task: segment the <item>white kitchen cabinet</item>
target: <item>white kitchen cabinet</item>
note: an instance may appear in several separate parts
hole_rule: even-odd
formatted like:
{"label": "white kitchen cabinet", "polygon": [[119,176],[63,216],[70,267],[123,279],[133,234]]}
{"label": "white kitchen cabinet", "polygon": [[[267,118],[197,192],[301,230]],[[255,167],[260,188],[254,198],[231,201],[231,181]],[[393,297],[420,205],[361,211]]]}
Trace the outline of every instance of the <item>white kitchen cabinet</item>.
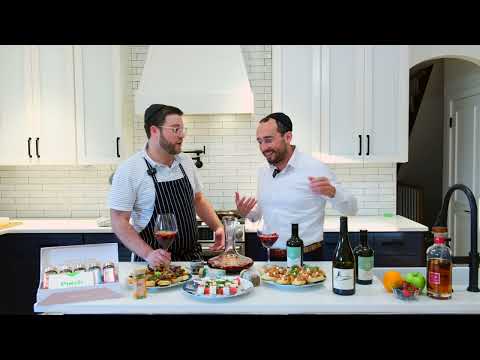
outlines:
{"label": "white kitchen cabinet", "polygon": [[118,162],[127,152],[122,136],[124,93],[126,87],[125,62],[126,55],[120,46],[58,46],[0,46],[0,165],[57,164],[67,165],[82,164],[110,164]]}
{"label": "white kitchen cabinet", "polygon": [[[0,47],[0,164],[6,165],[29,164],[33,155],[31,151],[32,140],[32,136],[27,130],[31,129],[31,115],[32,99],[31,76],[31,46],[15,46],[5,45]],[[30,157],[29,154],[29,142],[30,144]]]}
{"label": "white kitchen cabinet", "polygon": [[298,145],[301,150],[309,153],[313,151],[318,144],[317,136],[320,124],[318,120],[320,106],[319,89],[316,88],[319,79],[320,69],[317,65],[320,58],[320,47],[308,46],[274,46],[272,49],[272,70],[274,73],[272,77],[272,91],[274,95],[272,98],[272,104],[273,112],[280,111],[285,113],[291,118],[293,126],[293,134],[292,143]]}
{"label": "white kitchen cabinet", "polygon": [[74,77],[73,64],[73,51],[72,46],[32,46],[32,55],[33,97],[32,146],[33,164],[74,164],[76,160],[75,121]]}
{"label": "white kitchen cabinet", "polygon": [[363,132],[364,110],[364,93],[363,89],[364,79],[364,48],[359,46],[343,46],[322,46],[321,67],[321,73],[320,84],[315,85],[321,88],[321,116],[317,118],[320,123],[320,133],[315,135],[320,138],[320,150],[313,154],[326,163],[357,163],[363,161],[363,150],[361,146]]}
{"label": "white kitchen cabinet", "polygon": [[409,79],[408,46],[390,45],[377,45],[373,46],[365,46],[365,106],[364,137],[367,143],[364,159],[370,162],[408,162],[408,148],[409,106],[408,100],[409,92]]}
{"label": "white kitchen cabinet", "polygon": [[105,46],[93,45],[85,46],[74,46],[75,58],[75,77],[78,159],[80,164],[106,164],[117,163],[126,157],[125,139],[122,135],[123,101],[123,91],[125,78],[122,65],[121,46]]}
{"label": "white kitchen cabinet", "polygon": [[2,77],[0,87],[1,114],[0,125],[0,164],[5,165],[46,164],[70,164],[76,161],[76,152],[74,139],[75,129],[73,79],[73,54],[71,46],[1,46],[0,51],[0,73]]}
{"label": "white kitchen cabinet", "polygon": [[350,46],[346,45],[326,46],[274,46],[272,57],[273,111],[282,111],[291,116],[294,127],[294,133],[299,132],[299,143],[303,149],[327,163],[400,162],[408,161],[408,46]]}

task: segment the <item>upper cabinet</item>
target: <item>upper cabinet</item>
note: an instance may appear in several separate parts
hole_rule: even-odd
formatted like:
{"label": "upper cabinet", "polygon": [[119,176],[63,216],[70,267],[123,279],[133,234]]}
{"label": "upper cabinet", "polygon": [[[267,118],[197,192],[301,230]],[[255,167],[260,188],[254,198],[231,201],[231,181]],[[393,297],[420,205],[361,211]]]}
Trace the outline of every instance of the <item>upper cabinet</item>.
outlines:
{"label": "upper cabinet", "polygon": [[273,65],[273,111],[282,111],[291,116],[294,127],[294,140],[298,131],[298,143],[304,151],[308,152],[328,163],[397,162],[404,162],[408,160],[408,46],[352,46],[340,45],[338,46],[274,46],[272,57]]}
{"label": "upper cabinet", "polygon": [[118,162],[123,152],[121,146],[121,133],[123,117],[123,105],[124,73],[121,68],[120,49],[115,46],[108,46],[76,47],[71,46],[0,46],[0,165],[43,164],[109,164]]}
{"label": "upper cabinet", "polygon": [[28,164],[33,157],[31,148],[33,135],[29,134],[31,127],[32,94],[31,77],[31,48],[28,46],[0,46],[0,163],[6,165]]}
{"label": "upper cabinet", "polygon": [[126,139],[122,136],[122,122],[124,98],[125,80],[122,62],[124,58],[121,54],[121,46],[102,46],[95,45],[91,46],[74,46],[75,60],[75,80],[77,131],[78,161],[82,164],[107,163],[115,163],[125,158],[126,152],[124,144]]}
{"label": "upper cabinet", "polygon": [[74,164],[76,160],[76,148],[75,135],[75,114],[73,50],[71,46],[32,46],[32,70],[33,98],[32,125],[30,134],[32,138],[31,142],[32,164]]}

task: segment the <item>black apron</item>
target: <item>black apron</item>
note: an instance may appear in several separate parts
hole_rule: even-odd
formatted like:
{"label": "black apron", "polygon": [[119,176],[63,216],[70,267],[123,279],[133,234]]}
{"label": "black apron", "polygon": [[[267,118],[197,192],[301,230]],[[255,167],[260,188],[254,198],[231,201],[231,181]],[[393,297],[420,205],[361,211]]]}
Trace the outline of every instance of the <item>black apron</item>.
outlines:
{"label": "black apron", "polygon": [[[183,174],[183,178],[171,181],[162,182],[158,182],[155,175],[157,170],[152,167],[148,161],[144,158],[148,169],[147,173],[152,177],[154,184],[156,196],[155,195],[154,210],[152,216],[149,222],[139,235],[148,245],[154,249],[160,248],[158,243],[154,237],[154,227],[156,218],[158,214],[171,213],[175,214],[178,229],[177,236],[170,248],[171,256],[171,261],[189,261],[202,259],[201,254],[202,250],[198,240],[198,233],[195,208],[194,205],[194,194],[189,180],[181,163],[179,166]],[[135,261],[143,261],[145,260],[135,255]]]}

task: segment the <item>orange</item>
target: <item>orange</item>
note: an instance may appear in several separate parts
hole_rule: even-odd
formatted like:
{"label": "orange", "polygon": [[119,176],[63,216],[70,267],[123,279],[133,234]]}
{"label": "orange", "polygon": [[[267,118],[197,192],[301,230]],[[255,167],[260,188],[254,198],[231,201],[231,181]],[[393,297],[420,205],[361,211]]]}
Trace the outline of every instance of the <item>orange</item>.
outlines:
{"label": "orange", "polygon": [[383,282],[384,288],[389,292],[393,292],[392,288],[400,286],[403,280],[399,271],[388,271],[384,273]]}

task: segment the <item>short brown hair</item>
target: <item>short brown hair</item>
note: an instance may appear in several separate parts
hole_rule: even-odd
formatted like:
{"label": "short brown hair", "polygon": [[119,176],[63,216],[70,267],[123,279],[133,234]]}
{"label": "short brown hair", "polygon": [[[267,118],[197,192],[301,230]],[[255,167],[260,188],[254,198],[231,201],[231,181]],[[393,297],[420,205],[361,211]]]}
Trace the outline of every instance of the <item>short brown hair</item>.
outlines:
{"label": "short brown hair", "polygon": [[153,126],[161,127],[165,122],[165,120],[168,115],[175,114],[181,116],[184,114],[179,108],[172,106],[160,104],[152,104],[146,109],[144,117],[144,126],[148,140],[151,136],[150,131],[150,127]]}

